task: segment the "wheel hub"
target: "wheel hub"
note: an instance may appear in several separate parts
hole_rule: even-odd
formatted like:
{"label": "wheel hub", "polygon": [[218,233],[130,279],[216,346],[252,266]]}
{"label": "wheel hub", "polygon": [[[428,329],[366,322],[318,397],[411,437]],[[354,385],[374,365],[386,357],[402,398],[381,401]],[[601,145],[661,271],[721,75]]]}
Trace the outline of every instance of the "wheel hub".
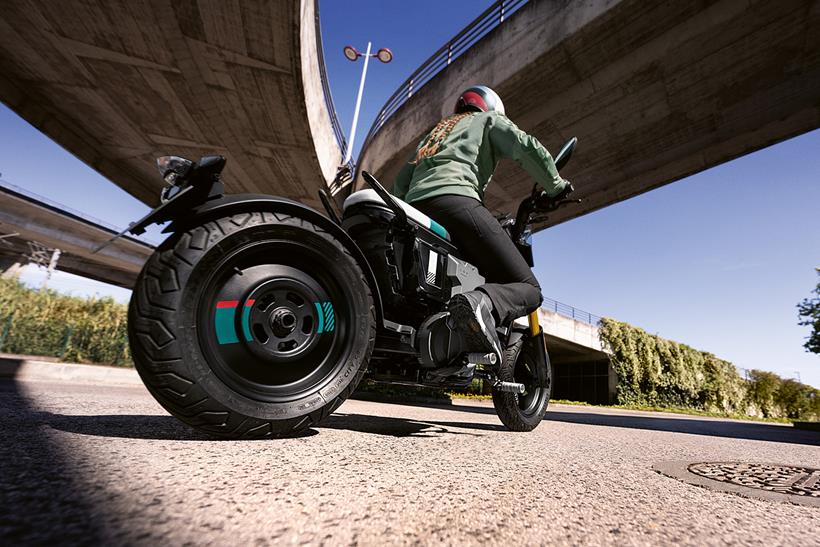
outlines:
{"label": "wheel hub", "polygon": [[334,285],[325,278],[322,283],[312,274],[311,269],[280,264],[262,264],[243,267],[231,266],[229,261],[224,268],[225,274],[207,299],[211,314],[203,316],[203,340],[211,357],[210,364],[225,382],[239,392],[269,400],[286,397],[321,379],[337,364],[337,355],[344,350],[339,335],[340,329],[346,329],[346,322],[335,316],[333,290],[327,290]]}
{"label": "wheel hub", "polygon": [[254,303],[249,313],[248,326],[253,340],[248,345],[248,350],[273,364],[288,362],[312,350],[314,345],[320,339],[318,309],[314,303],[326,299],[321,287],[313,286],[309,278],[303,275],[281,276],[266,280],[256,285],[248,296],[248,300]]}
{"label": "wheel hub", "polygon": [[276,337],[281,338],[285,337],[292,333],[296,326],[296,316],[290,308],[286,307],[281,307],[274,310],[270,316],[270,325],[273,332]]}

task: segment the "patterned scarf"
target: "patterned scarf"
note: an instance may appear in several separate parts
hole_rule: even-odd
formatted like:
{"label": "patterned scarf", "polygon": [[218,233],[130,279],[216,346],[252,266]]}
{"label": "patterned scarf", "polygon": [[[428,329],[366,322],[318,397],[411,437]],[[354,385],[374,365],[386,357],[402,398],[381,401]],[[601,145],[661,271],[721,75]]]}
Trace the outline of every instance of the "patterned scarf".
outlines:
{"label": "patterned scarf", "polygon": [[442,119],[429,133],[423,145],[418,150],[414,163],[418,164],[422,159],[435,155],[438,151],[441,144],[452,131],[456,124],[465,117],[474,113],[470,112],[464,112]]}

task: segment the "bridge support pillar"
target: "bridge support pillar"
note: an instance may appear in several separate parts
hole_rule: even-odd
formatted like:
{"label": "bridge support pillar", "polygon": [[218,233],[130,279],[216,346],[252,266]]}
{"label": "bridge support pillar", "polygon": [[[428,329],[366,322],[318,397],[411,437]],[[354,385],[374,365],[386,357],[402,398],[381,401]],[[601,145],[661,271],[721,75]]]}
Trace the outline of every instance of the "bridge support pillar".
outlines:
{"label": "bridge support pillar", "polygon": [[16,257],[6,256],[4,257],[0,257],[0,278],[5,279],[19,279],[23,269],[28,264],[20,257]]}

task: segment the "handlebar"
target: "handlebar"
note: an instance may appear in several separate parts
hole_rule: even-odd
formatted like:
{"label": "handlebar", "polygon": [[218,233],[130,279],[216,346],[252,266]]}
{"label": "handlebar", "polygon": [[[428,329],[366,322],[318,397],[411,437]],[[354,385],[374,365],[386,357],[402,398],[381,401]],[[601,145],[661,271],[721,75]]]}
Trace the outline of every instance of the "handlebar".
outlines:
{"label": "handlebar", "polygon": [[[581,199],[561,199],[557,200],[548,197],[544,191],[536,184],[533,188],[531,195],[523,200],[520,204],[515,219],[515,223],[511,228],[511,235],[514,241],[518,241],[526,228],[531,223],[533,215],[538,212],[544,213],[553,211],[562,206],[572,203],[580,203]],[[576,146],[578,141],[577,137],[573,137],[564,145],[555,157],[555,165],[558,170],[564,167],[569,160]]]}

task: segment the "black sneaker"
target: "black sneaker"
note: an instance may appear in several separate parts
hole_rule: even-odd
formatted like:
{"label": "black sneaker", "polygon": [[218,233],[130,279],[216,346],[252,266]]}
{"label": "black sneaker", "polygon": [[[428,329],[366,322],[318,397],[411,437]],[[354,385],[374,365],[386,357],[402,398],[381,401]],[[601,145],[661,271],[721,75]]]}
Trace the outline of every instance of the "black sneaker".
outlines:
{"label": "black sneaker", "polygon": [[502,355],[500,342],[497,335],[495,321],[492,315],[492,303],[487,295],[480,291],[471,291],[453,296],[448,305],[450,316],[448,320],[448,325],[461,335],[464,346],[471,352],[491,352],[496,355],[497,363],[501,362]]}

